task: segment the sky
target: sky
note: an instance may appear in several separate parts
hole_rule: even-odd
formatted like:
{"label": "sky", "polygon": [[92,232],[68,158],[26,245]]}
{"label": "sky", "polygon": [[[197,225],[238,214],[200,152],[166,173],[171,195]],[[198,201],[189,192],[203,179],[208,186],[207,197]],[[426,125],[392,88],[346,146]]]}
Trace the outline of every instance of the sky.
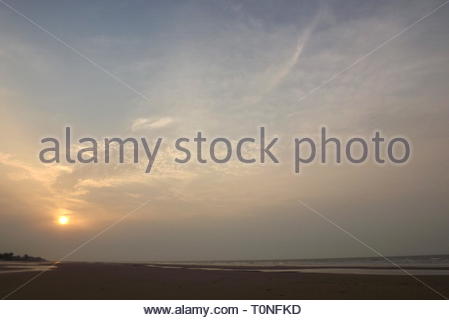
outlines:
{"label": "sky", "polygon": [[[299,203],[305,202],[383,254],[388,255],[449,254],[449,147],[449,6],[445,6],[379,48],[377,47],[438,7],[444,1],[172,1],[1,1],[0,9],[0,250],[57,259],[147,201],[151,201],[71,256],[70,260],[113,261],[276,259],[370,256],[374,254]],[[85,137],[146,137],[150,142],[161,136],[168,142],[178,137],[194,137],[198,130],[210,137],[227,137],[233,141],[242,137],[257,136],[259,126],[265,126],[268,135],[282,140],[275,150],[282,160],[280,164],[242,164],[232,160],[226,164],[174,164],[171,144],[163,145],[151,174],[144,174],[146,163],[108,164],[42,164],[38,157],[43,137],[63,138],[63,130],[70,124],[75,139]],[[292,173],[290,142],[293,137],[316,136],[322,125],[341,140],[351,136],[369,137],[378,129],[387,137],[404,136],[412,142],[413,154],[407,165],[378,165],[370,161],[361,165],[312,163],[299,176]],[[70,217],[70,223],[62,225],[56,222],[61,215]]]}

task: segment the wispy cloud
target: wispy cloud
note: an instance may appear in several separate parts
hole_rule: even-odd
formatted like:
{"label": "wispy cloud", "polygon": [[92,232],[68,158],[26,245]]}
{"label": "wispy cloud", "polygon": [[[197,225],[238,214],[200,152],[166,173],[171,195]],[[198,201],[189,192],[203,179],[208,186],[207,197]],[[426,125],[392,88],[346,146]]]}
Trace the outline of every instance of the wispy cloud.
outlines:
{"label": "wispy cloud", "polygon": [[10,154],[0,153],[0,164],[18,170],[18,172],[11,171],[9,177],[14,180],[25,180],[29,179],[38,181],[46,184],[50,184],[54,182],[61,174],[65,173],[69,173],[73,171],[73,168],[68,166],[58,165],[47,166],[45,170],[31,166],[20,160],[16,159]]}
{"label": "wispy cloud", "polygon": [[173,123],[174,119],[170,117],[162,117],[158,119],[152,118],[139,118],[133,121],[133,122],[131,127],[132,131],[136,131],[146,129],[157,129],[165,127]]}
{"label": "wispy cloud", "polygon": [[272,77],[269,85],[266,90],[266,93],[268,93],[279,85],[289,74],[292,70],[298,63],[302,53],[316,24],[316,18],[314,22],[298,39],[298,41],[294,51],[290,58],[286,61]]}
{"label": "wispy cloud", "polygon": [[280,62],[278,61],[274,64],[270,65],[267,67],[264,75],[257,75],[265,80],[260,83],[259,93],[251,97],[247,100],[247,104],[252,105],[256,105],[261,102],[264,98],[270,94],[282,84],[295,69],[298,65],[308,42],[320,19],[321,15],[321,10],[309,25],[303,31],[302,30],[296,40],[296,45],[288,58]]}

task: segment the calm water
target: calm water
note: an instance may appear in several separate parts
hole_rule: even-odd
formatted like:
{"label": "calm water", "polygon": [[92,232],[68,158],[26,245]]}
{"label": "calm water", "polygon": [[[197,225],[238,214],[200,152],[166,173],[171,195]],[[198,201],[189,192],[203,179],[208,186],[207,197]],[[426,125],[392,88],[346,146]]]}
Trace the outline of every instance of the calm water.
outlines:
{"label": "calm water", "polygon": [[434,255],[432,256],[418,256],[388,257],[388,261],[380,257],[360,258],[318,259],[265,260],[248,261],[200,261],[178,262],[164,262],[154,263],[148,266],[168,267],[173,268],[182,266],[189,269],[210,270],[220,270],[233,271],[237,270],[265,272],[292,272],[315,273],[363,274],[402,275],[409,273],[415,275],[449,275],[449,255]]}

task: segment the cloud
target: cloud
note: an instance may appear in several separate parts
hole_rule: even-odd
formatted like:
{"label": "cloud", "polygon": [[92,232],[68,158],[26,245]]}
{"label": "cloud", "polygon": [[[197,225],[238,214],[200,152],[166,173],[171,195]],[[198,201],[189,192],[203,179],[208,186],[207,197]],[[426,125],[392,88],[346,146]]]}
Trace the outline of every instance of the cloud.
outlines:
{"label": "cloud", "polygon": [[73,171],[72,167],[60,165],[50,165],[45,167],[43,170],[42,167],[36,168],[27,164],[24,162],[14,158],[11,154],[0,153],[0,164],[18,170],[19,172],[10,171],[9,177],[14,180],[25,180],[29,179],[38,181],[47,185],[49,185],[55,181],[61,174],[65,173],[69,173]]}
{"label": "cloud", "polygon": [[174,119],[170,117],[162,117],[158,119],[150,118],[139,118],[135,120],[134,121],[131,128],[133,132],[136,131],[146,129],[157,129],[165,127],[173,123]]}
{"label": "cloud", "polygon": [[277,72],[275,72],[266,91],[267,94],[272,90],[276,88],[289,74],[298,63],[305,46],[318,21],[318,16],[313,22],[309,28],[307,28],[299,38],[296,46],[290,58],[281,66]]}

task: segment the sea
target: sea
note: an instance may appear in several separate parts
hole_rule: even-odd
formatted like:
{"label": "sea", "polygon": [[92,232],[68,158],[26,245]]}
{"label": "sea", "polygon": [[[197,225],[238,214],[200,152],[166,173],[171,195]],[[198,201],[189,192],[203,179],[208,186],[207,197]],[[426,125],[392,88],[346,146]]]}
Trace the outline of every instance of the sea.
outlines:
{"label": "sea", "polygon": [[[213,260],[191,261],[163,261],[141,262],[133,261],[133,263],[145,264],[149,267],[196,270],[213,271],[221,270],[226,271],[269,272],[327,273],[338,274],[360,274],[383,275],[449,275],[449,255],[423,255],[417,256],[377,257],[345,258],[313,259],[253,260]],[[34,262],[0,261],[0,274],[8,273],[27,272],[35,272],[50,271],[56,269],[58,266],[50,262]]]}
{"label": "sea", "polygon": [[425,255],[421,256],[372,257],[351,258],[305,259],[265,260],[250,260],[196,261],[154,262],[147,265],[151,267],[178,268],[201,270],[211,270],[269,272],[289,272],[312,273],[356,274],[397,275],[449,275],[449,255]]}

